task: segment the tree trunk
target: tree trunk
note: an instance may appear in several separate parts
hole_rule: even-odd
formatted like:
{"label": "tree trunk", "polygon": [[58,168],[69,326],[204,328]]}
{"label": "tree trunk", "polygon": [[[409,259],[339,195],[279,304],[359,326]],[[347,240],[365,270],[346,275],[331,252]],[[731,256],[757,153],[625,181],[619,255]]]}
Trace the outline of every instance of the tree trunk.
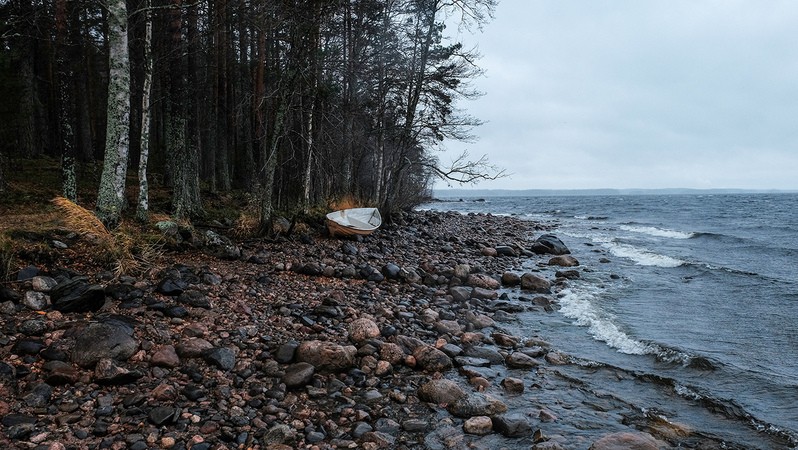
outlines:
{"label": "tree trunk", "polygon": [[[151,117],[150,107],[152,83],[152,17],[148,10],[146,17],[144,47],[144,55],[143,60],[145,65],[142,98],[142,110],[139,165],[138,177],[139,179],[139,190],[138,203],[136,217],[143,222],[146,222],[148,218],[149,202],[149,193],[147,175],[149,152],[150,121]],[[149,1],[146,1],[144,6],[149,8]]]}
{"label": "tree trunk", "polygon": [[129,146],[130,82],[130,75],[127,30],[127,12],[125,0],[109,0],[107,4],[108,8],[109,52],[109,76],[107,126],[104,165],[98,193],[97,212],[100,219],[107,225],[113,226],[118,224],[121,212],[125,205],[125,183]]}

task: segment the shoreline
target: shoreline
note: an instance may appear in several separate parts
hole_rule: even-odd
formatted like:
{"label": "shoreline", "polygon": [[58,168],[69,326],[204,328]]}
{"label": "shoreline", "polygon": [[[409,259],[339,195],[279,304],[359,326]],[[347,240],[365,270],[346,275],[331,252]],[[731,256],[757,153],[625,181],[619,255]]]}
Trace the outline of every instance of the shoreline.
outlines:
{"label": "shoreline", "polygon": [[[175,449],[270,448],[602,448],[615,442],[637,442],[644,448],[666,448],[684,445],[719,448],[725,444],[690,427],[637,411],[619,399],[582,390],[559,369],[575,363],[569,356],[549,347],[544,337],[507,332],[518,313],[550,314],[556,306],[556,293],[587,267],[550,265],[553,255],[532,252],[535,239],[553,227],[511,217],[474,214],[414,212],[360,241],[338,240],[307,233],[293,241],[227,243],[213,250],[216,257],[196,252],[171,254],[167,268],[140,278],[125,278],[118,283],[91,277],[85,285],[103,287],[104,296],[97,312],[58,312],[49,304],[38,310],[32,301],[48,295],[53,286],[44,276],[12,285],[19,298],[1,301],[4,326],[1,334],[0,444],[7,448],[171,448]],[[523,292],[511,286],[521,282],[505,273],[532,273]],[[600,416],[602,427],[592,430],[589,422]]]}

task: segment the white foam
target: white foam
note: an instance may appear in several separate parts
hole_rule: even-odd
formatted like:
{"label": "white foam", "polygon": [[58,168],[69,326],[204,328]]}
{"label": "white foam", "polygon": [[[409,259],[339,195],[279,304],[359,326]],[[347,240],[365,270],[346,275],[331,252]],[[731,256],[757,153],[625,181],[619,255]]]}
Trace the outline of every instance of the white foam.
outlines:
{"label": "white foam", "polygon": [[671,257],[655,253],[648,250],[625,244],[621,244],[613,242],[603,242],[602,245],[610,251],[613,255],[629,259],[642,266],[655,266],[667,268],[679,267],[687,262]]}
{"label": "white foam", "polygon": [[691,233],[668,229],[646,226],[640,226],[620,225],[621,230],[644,234],[658,237],[662,237],[676,239],[688,239],[694,237],[695,233]]}
{"label": "white foam", "polygon": [[576,325],[588,327],[589,333],[596,339],[604,342],[621,353],[639,355],[651,353],[653,349],[649,345],[631,338],[621,330],[612,322],[612,318],[605,315],[593,304],[597,299],[595,294],[586,289],[578,290],[571,288],[562,291],[563,296],[559,300],[561,307],[560,312],[565,316],[576,320]]}

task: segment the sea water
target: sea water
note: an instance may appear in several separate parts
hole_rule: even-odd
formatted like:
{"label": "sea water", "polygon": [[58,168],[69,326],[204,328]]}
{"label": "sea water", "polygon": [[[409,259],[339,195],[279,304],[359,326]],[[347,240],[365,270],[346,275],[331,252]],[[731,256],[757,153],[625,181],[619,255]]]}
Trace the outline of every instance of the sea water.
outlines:
{"label": "sea water", "polygon": [[[789,448],[798,446],[798,194],[674,195],[491,197],[429,203],[421,208],[512,215],[558,226],[554,231],[583,265],[582,277],[558,294],[559,310],[544,318],[529,313],[517,332],[536,331],[558,348],[588,364],[606,365],[635,374],[639,378],[669,385],[674,399],[646,398],[645,389],[621,394],[644,409],[649,406],[709,433],[758,448],[769,448],[768,441],[745,441],[745,433],[774,435]],[[611,380],[596,388],[613,390]],[[698,408],[682,408],[683,402],[690,402]],[[602,383],[598,377],[584,382]]]}

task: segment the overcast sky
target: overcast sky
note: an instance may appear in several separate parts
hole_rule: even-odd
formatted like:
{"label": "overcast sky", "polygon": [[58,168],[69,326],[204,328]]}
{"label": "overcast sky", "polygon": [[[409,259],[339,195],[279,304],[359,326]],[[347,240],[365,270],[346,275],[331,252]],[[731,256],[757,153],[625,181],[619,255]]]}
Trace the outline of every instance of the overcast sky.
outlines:
{"label": "overcast sky", "polygon": [[[492,162],[512,173],[508,178],[464,187],[491,189],[649,188],[715,188],[798,189],[798,0],[499,0],[494,20],[473,36],[462,36],[467,45],[477,45],[486,74],[472,85],[486,95],[477,100],[460,104],[467,112],[487,122],[474,132],[480,139],[474,143],[449,143],[439,158],[444,163],[465,149],[475,158],[485,153]],[[447,33],[457,33],[451,26]]]}

